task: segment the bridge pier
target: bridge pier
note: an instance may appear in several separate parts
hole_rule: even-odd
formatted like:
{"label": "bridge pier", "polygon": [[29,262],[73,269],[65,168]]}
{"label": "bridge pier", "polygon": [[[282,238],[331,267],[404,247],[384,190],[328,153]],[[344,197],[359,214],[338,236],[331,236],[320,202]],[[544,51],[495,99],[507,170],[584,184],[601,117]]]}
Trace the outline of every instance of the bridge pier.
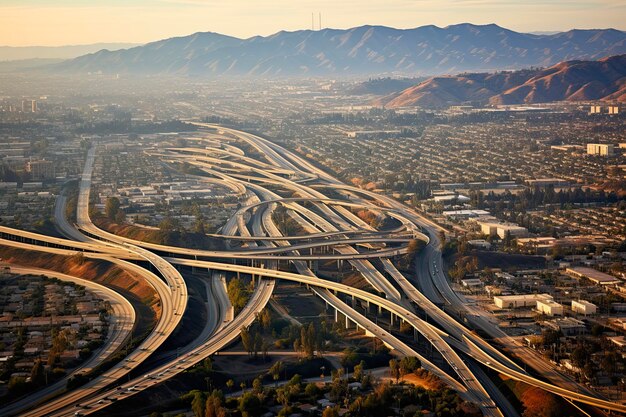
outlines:
{"label": "bridge pier", "polygon": [[337,261],[337,268],[338,272],[341,272],[343,265],[343,260],[339,259]]}

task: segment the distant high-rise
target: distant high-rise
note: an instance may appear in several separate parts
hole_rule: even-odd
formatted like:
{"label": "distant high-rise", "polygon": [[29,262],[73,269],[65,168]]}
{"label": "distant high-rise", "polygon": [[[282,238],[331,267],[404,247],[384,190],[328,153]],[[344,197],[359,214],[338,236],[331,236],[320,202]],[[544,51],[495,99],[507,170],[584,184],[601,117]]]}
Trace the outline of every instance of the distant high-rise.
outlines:
{"label": "distant high-rise", "polygon": [[590,108],[590,114],[597,114],[601,113],[601,106],[592,105]]}
{"label": "distant high-rise", "polygon": [[614,154],[614,144],[602,144],[588,143],[587,146],[587,154],[591,155],[610,156]]}
{"label": "distant high-rise", "polygon": [[47,179],[54,178],[55,174],[55,167],[53,161],[43,160],[31,160],[26,163],[26,172],[30,172],[32,179]]}
{"label": "distant high-rise", "polygon": [[36,100],[22,100],[21,107],[22,114],[23,113],[31,112],[33,113],[37,112],[38,109]]}

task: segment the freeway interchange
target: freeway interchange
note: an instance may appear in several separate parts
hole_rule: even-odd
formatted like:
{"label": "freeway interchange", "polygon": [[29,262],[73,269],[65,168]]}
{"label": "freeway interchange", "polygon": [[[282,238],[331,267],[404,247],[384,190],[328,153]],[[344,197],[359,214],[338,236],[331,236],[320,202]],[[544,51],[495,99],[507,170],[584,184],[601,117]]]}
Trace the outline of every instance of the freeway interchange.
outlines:
{"label": "freeway interchange", "polygon": [[[196,138],[194,144],[202,147],[164,148],[150,154],[169,163],[186,163],[205,173],[198,179],[226,186],[247,201],[211,238],[223,240],[228,249],[220,251],[183,248],[138,241],[110,233],[97,227],[89,216],[91,178],[98,148],[96,143],[89,151],[80,184],[75,226],[63,217],[64,210],[57,206],[57,224],[67,238],[57,238],[0,226],[0,245],[70,256],[80,251],[86,258],[103,259],[141,276],[158,294],[162,310],[158,321],[146,339],[121,362],[79,388],[68,392],[58,391],[51,400],[35,393],[30,406],[0,409],[2,415],[53,416],[88,415],[173,377],[222,349],[238,337],[242,328],[249,326],[270,300],[277,279],[305,284],[330,307],[370,335],[377,338],[400,355],[419,356],[424,367],[439,377],[463,398],[478,405],[483,413],[490,416],[517,415],[516,411],[482,370],[488,368],[508,377],[546,390],[576,403],[624,413],[626,406],[605,400],[554,371],[553,367],[510,339],[478,309],[470,305],[450,287],[442,268],[438,226],[411,209],[389,197],[344,184],[302,158],[265,139],[248,133],[211,124],[195,123],[210,139]],[[123,383],[124,377],[148,359],[177,329],[187,308],[188,291],[179,267],[205,272],[212,280],[208,287],[210,320],[205,331],[175,358],[160,359],[148,373]],[[388,313],[392,324],[396,320],[409,325],[440,354],[447,366],[437,365],[354,308],[344,299],[358,300]],[[316,264],[320,260],[346,263],[376,290],[376,294],[316,276]],[[247,305],[234,317],[223,284],[226,274],[248,274],[259,281]],[[410,242],[421,239],[426,245],[416,257],[416,283],[410,280],[396,268],[393,258],[410,254]],[[399,227],[379,231],[354,213],[358,210],[370,211],[380,219],[392,219]],[[302,233],[286,236],[282,234],[273,217],[279,206]],[[499,341],[501,346],[492,345],[446,311],[463,312],[472,328],[482,330]],[[533,368],[539,376],[531,375],[502,351],[502,346]],[[104,361],[111,350],[95,359]],[[296,272],[285,271],[280,265],[294,268]],[[251,151],[259,157],[246,156]],[[64,205],[64,197],[56,202]]]}

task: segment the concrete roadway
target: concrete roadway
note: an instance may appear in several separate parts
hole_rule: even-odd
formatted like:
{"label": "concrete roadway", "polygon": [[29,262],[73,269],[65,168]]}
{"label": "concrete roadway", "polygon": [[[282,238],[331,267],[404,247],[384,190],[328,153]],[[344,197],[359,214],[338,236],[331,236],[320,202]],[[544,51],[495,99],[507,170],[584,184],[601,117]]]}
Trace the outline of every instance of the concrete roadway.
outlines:
{"label": "concrete roadway", "polygon": [[[285,151],[276,145],[262,139],[258,138],[258,140],[263,141],[269,144],[269,146],[279,149],[279,153],[288,154],[288,157],[300,165],[308,168],[310,172],[315,174],[331,183],[331,187],[338,185],[344,186],[333,178],[310,164],[299,157],[295,156],[289,152]],[[387,197],[380,198],[377,194],[378,199],[386,202],[390,208],[400,206],[401,209],[406,210],[402,205]],[[419,224],[430,226],[433,231],[440,230],[439,226],[423,218],[419,218],[416,220],[423,220]],[[359,193],[363,193],[363,190],[353,188],[355,187],[343,186],[347,189],[351,189]],[[486,320],[485,327],[488,327],[493,324],[488,320]],[[441,277],[442,274],[440,274],[435,270],[432,275]],[[470,320],[479,316],[471,315]],[[449,286],[444,276],[445,286]],[[435,247],[438,245],[428,245]],[[412,213],[408,213],[413,217]],[[438,271],[441,271],[440,266]],[[467,303],[462,305],[467,306]],[[512,368],[515,372],[515,367]],[[431,232],[431,238],[433,235]]]}
{"label": "concrete roadway", "polygon": [[[191,265],[221,270],[230,270],[258,275],[291,280],[347,293],[383,307],[410,323],[430,340],[447,359],[454,358],[451,364],[466,385],[470,386],[473,393],[482,397],[484,390],[481,385],[472,378],[471,370],[467,376],[455,365],[460,359],[442,338],[448,335],[421,321],[418,317],[398,304],[364,292],[314,277],[286,273],[278,271],[203,261],[167,258],[167,260],[186,265]],[[460,341],[453,339],[448,341],[457,348],[467,352],[468,346],[475,350],[472,352],[484,364],[517,379],[531,383],[541,385],[541,381],[538,382],[524,374],[496,361],[492,363],[493,357],[491,353],[485,353],[484,346],[480,345],[481,340],[473,340],[463,333],[464,340]],[[297,172],[298,168],[286,159],[293,159],[299,164],[296,158],[291,157],[285,158],[276,151],[276,145],[268,145],[264,140],[245,133],[245,140],[265,153],[270,163],[285,169]],[[607,406],[602,400],[580,395],[574,395],[565,389],[559,393],[575,400],[613,409],[616,405]],[[309,220],[314,219],[314,223],[328,227],[327,220],[321,221],[319,216],[310,214]],[[335,213],[331,216],[327,209],[318,207],[329,217],[338,222],[343,220]],[[484,407],[493,408],[493,402],[488,397],[480,404]],[[310,170],[321,179],[330,177],[318,170]],[[543,388],[554,391],[555,387],[550,384],[543,383]],[[294,182],[281,178],[285,183],[294,184]],[[84,182],[90,179],[84,175],[81,189]],[[412,213],[407,212],[408,218],[414,217]],[[345,187],[350,191],[355,191],[353,187]],[[356,192],[363,193],[358,188]],[[330,178],[330,182],[337,181]],[[335,183],[330,186],[340,185]]]}
{"label": "concrete roadway", "polygon": [[71,282],[83,286],[100,298],[110,303],[112,310],[109,321],[109,330],[104,345],[92,353],[92,357],[75,369],[69,374],[55,383],[25,397],[0,409],[0,415],[8,416],[16,414],[26,409],[38,405],[65,390],[67,382],[74,375],[88,372],[115,353],[126,342],[134,327],[136,318],[134,309],[128,300],[118,293],[100,284],[91,281],[45,269],[18,266],[14,264],[8,264],[12,273],[27,275],[43,275],[49,277],[56,278],[65,282]]}
{"label": "concrete roadway", "polygon": [[[47,415],[70,404],[75,403],[96,392],[124,376],[142,362],[167,339],[180,322],[187,303],[187,290],[183,279],[176,269],[156,255],[144,249],[125,244],[122,246],[115,243],[92,240],[93,245],[99,245],[102,251],[110,251],[113,247],[115,251],[126,250],[144,258],[160,271],[166,281],[167,285],[158,277],[149,271],[136,265],[114,258],[108,259],[142,277],[156,289],[161,301],[161,315],[153,330],[137,349],[129,355],[124,363],[119,363],[98,377],[83,386],[79,390],[75,390],[53,401],[49,402],[27,414],[31,416]],[[88,208],[91,179],[96,148],[92,147],[89,152],[79,187],[79,194],[77,212],[77,221],[80,227],[87,230],[94,235],[98,235],[99,229],[95,228],[89,219]],[[85,257],[90,257],[90,253],[85,253]]]}
{"label": "concrete roadway", "polygon": [[[327,304],[332,306],[346,316],[346,320],[350,319],[359,327],[365,330],[370,337],[377,337],[390,348],[405,356],[414,356],[420,358],[424,367],[437,375],[446,383],[458,391],[463,398],[482,405],[483,401],[467,390],[464,385],[455,380],[438,367],[391,334],[346,304],[326,289],[311,288],[313,292],[323,299]],[[275,225],[271,215],[276,203],[267,204],[267,209],[260,213],[257,211],[253,220],[253,231],[255,235],[260,236],[264,235],[262,224],[270,236],[277,237],[282,235]],[[303,261],[293,261],[300,274],[308,276],[316,277]],[[264,241],[265,246],[272,246],[276,244],[294,250],[298,249],[294,246],[290,246],[286,241],[278,241],[274,243]],[[271,192],[258,189],[259,197],[264,198],[275,198],[276,196]],[[484,409],[486,415],[501,416],[498,412],[491,409]],[[303,223],[303,227],[308,226]]]}
{"label": "concrete roadway", "polygon": [[266,305],[273,291],[274,281],[261,280],[258,286],[258,291],[254,292],[253,296],[241,312],[231,321],[227,323],[204,344],[181,356],[163,365],[152,370],[147,374],[118,385],[112,389],[102,391],[82,402],[79,407],[67,407],[50,414],[48,417],[73,416],[77,409],[81,415],[87,415],[103,409],[118,400],[124,400],[164,381],[194,366],[205,358],[219,351],[238,338],[242,328],[250,326],[256,318],[256,313],[260,312]]}
{"label": "concrete roadway", "polygon": [[[149,284],[153,286],[161,298],[162,313],[153,330],[136,349],[128,354],[126,360],[117,364],[83,386],[78,390],[71,391],[54,400],[50,401],[35,409],[24,414],[26,416],[45,416],[60,408],[80,401],[85,397],[91,395],[115,381],[119,380],[144,361],[168,338],[166,333],[171,325],[174,316],[169,288],[160,278],[148,271],[134,264],[110,257],[109,261],[117,264],[137,274],[141,273]],[[56,253],[57,249],[40,247],[39,251]],[[90,253],[85,253],[86,258],[90,257]]]}
{"label": "concrete roadway", "polygon": [[[457,390],[464,399],[481,405],[485,415],[502,416],[498,409],[492,406],[488,398],[480,398],[475,395],[475,391],[469,392],[464,385],[453,379],[449,375],[388,332],[377,325],[346,304],[326,289],[311,288],[313,292],[322,298],[328,305],[332,305],[336,310],[341,312],[346,316],[346,320],[350,319],[360,327],[365,330],[367,335],[378,338],[389,347],[404,355],[416,356],[422,360],[424,367],[437,375],[449,385]],[[272,220],[272,213],[277,203],[272,202],[266,205],[258,205],[253,221],[253,231],[256,236],[263,236],[266,231],[269,236],[280,237],[281,233]],[[444,353],[444,357],[450,361],[459,374],[463,375],[462,371],[470,372],[462,361],[455,361],[455,357],[451,358],[446,352],[453,352],[448,348]],[[316,277],[303,261],[293,261],[299,273],[306,276]],[[277,197],[274,193],[256,186],[255,190],[263,202]],[[295,251],[297,248],[284,241],[278,241],[274,243],[263,241],[264,245],[270,247],[278,245]],[[316,227],[305,223],[305,219],[297,219],[305,229],[311,227]],[[259,212],[260,207],[265,210]],[[439,341],[444,345],[443,339]],[[483,406],[489,403],[489,407]],[[438,338],[438,334],[433,337]]]}
{"label": "concrete roadway", "polygon": [[[437,264],[437,257],[440,262],[441,255],[438,249],[439,245],[437,231],[442,230],[438,225],[420,216],[410,212],[405,208],[410,219],[428,230],[432,241],[426,248],[426,262],[421,263],[422,272],[418,271],[420,278],[420,284],[432,300],[439,302],[443,301],[435,287],[446,292],[446,286],[449,290],[449,285],[442,272],[441,263]],[[564,378],[553,378],[555,371],[553,367],[545,362],[542,358],[537,358],[534,352],[526,352],[519,356],[541,371],[543,374],[562,385],[571,386],[571,381],[564,380]],[[327,180],[332,183],[330,187],[337,187],[361,194],[365,194],[384,203],[393,208],[397,207],[404,208],[401,204],[390,198],[338,183],[333,177],[325,176]],[[493,333],[495,327],[492,322],[484,317],[484,312],[477,312],[474,308],[467,317],[471,323],[485,330],[489,333]],[[451,289],[448,295],[452,298],[456,298],[456,306],[462,311],[468,309],[468,304],[458,297]],[[498,328],[494,332],[499,333],[500,338],[507,336]],[[581,386],[574,386],[572,391],[580,391]],[[430,266],[434,256],[435,266],[431,270]],[[320,171],[303,161],[319,174]],[[516,371],[520,368],[515,365],[512,371]],[[479,343],[483,340],[474,340],[475,343]],[[588,394],[595,395],[585,388]],[[431,278],[424,280],[424,275]],[[481,347],[485,349],[484,341]],[[519,350],[519,345],[515,347]],[[503,355],[498,355],[501,359]]]}

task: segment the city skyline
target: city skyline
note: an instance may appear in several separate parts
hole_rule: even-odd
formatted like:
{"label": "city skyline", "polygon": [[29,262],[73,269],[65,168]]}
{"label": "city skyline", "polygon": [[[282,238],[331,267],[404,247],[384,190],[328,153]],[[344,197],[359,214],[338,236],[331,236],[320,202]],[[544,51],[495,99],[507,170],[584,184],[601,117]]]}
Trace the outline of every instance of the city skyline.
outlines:
{"label": "city skyline", "polygon": [[198,32],[212,31],[245,39],[257,35],[266,36],[284,30],[289,31],[311,29],[312,12],[317,30],[321,13],[322,28],[343,29],[367,24],[409,28],[432,24],[442,27],[460,23],[488,24],[493,23],[519,32],[564,31],[571,29],[611,28],[625,30],[626,4],[615,0],[584,1],[578,0],[539,2],[533,1],[522,4],[508,0],[448,0],[437,2],[426,0],[417,1],[395,0],[388,2],[377,1],[365,3],[350,1],[339,4],[325,0],[294,2],[279,0],[262,4],[248,0],[240,0],[226,4],[215,1],[191,0],[134,0],[130,1],[108,0],[91,6],[76,0],[57,1],[53,4],[40,0],[15,1],[7,0],[0,8],[0,45],[13,46],[55,46],[85,44],[104,42],[126,42],[143,43]]}

